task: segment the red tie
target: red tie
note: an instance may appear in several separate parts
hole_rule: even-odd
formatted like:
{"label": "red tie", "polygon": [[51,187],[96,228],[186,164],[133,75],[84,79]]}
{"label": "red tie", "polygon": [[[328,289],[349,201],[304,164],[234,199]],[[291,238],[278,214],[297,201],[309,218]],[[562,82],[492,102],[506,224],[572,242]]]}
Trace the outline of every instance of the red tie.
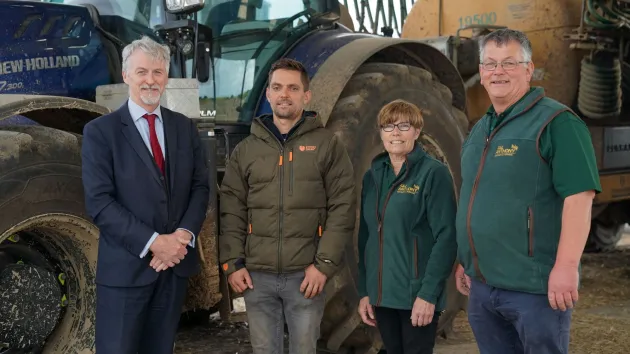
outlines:
{"label": "red tie", "polygon": [[156,131],[155,126],[155,121],[158,115],[152,114],[146,114],[142,116],[147,120],[149,124],[150,136],[150,144],[155,161],[164,176],[164,159],[160,145],[158,140]]}

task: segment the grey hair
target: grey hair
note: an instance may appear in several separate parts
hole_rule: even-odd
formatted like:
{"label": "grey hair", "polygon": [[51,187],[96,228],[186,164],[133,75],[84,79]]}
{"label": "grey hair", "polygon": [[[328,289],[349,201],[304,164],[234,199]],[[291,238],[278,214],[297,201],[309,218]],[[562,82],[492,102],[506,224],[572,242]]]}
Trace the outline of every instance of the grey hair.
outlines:
{"label": "grey hair", "polygon": [[522,51],[523,61],[530,62],[532,58],[532,50],[530,41],[524,33],[520,31],[506,28],[502,29],[496,30],[481,38],[479,42],[479,58],[480,62],[483,62],[484,49],[487,43],[493,42],[499,47],[507,44],[512,41],[518,42],[520,44]]}
{"label": "grey hair", "polygon": [[170,56],[170,48],[155,41],[147,36],[144,36],[140,39],[135,40],[123,48],[122,57],[122,71],[127,73],[128,67],[128,60],[132,53],[139,49],[143,51],[152,58],[164,62],[166,67],[166,73],[168,74],[169,70]]}

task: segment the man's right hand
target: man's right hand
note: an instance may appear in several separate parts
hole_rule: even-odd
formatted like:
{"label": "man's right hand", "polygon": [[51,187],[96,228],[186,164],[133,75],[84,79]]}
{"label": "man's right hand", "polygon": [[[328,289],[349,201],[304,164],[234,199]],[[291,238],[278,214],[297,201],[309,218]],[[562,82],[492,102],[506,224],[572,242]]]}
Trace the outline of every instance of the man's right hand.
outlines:
{"label": "man's right hand", "polygon": [[458,264],[455,274],[456,286],[459,292],[466,296],[469,296],[471,284],[471,281],[469,276],[465,274],[463,266],[460,264]]}
{"label": "man's right hand", "polygon": [[181,262],[187,253],[186,245],[179,241],[177,237],[172,237],[172,235],[159,235],[150,246],[150,250],[153,254],[156,257],[169,267],[172,267]]}
{"label": "man's right hand", "polygon": [[241,293],[248,288],[253,290],[253,284],[249,273],[246,268],[243,268],[234,272],[228,276],[228,282],[234,291]]}

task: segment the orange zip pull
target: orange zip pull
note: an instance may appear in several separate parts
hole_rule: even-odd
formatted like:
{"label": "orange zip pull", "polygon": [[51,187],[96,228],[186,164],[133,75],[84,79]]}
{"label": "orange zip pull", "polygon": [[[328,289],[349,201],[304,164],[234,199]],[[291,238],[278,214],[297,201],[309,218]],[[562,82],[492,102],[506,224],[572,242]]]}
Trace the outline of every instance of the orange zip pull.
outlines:
{"label": "orange zip pull", "polygon": [[282,166],[283,164],[283,155],[280,155],[279,160],[279,166]]}
{"label": "orange zip pull", "polygon": [[252,231],[252,225],[250,222],[249,227],[249,232],[251,235]]}
{"label": "orange zip pull", "polygon": [[290,151],[289,154],[289,161],[292,161],[292,151]]}
{"label": "orange zip pull", "polygon": [[322,227],[320,224],[318,227],[318,231],[319,237],[322,237]]}

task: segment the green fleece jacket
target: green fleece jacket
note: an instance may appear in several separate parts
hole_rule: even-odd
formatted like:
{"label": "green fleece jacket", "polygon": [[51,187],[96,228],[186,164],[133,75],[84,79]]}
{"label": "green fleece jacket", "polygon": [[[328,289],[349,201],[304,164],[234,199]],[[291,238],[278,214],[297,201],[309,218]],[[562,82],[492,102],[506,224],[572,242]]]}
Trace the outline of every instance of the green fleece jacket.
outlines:
{"label": "green fleece jacket", "polygon": [[358,239],[359,257],[359,292],[361,297],[369,296],[371,305],[400,309],[411,309],[417,297],[436,305],[436,312],[444,309],[446,302],[445,283],[452,270],[457,251],[455,228],[456,202],[453,182],[448,168],[442,163],[427,155],[417,143],[396,177],[393,171],[389,157],[385,152],[372,161],[371,168],[364,174],[361,202],[360,223]]}

